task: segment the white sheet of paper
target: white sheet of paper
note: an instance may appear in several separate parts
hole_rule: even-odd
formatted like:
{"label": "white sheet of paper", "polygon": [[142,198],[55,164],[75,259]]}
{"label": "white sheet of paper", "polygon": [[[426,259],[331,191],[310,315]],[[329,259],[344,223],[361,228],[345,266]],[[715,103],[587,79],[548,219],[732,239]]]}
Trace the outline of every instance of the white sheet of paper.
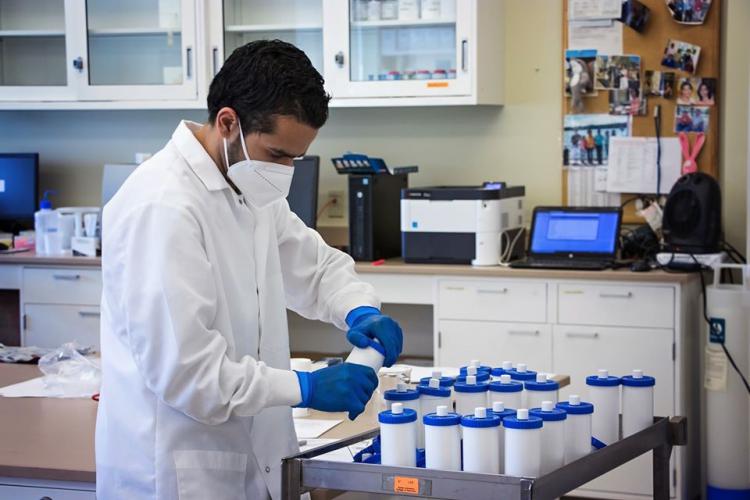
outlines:
{"label": "white sheet of paper", "polygon": [[568,7],[568,20],[594,19],[620,19],[622,11],[622,0],[569,0]]}
{"label": "white sheet of paper", "polygon": [[294,423],[295,429],[298,439],[313,439],[318,438],[323,434],[343,421],[341,420],[311,419],[305,418],[295,418]]}
{"label": "white sheet of paper", "polygon": [[598,192],[606,192],[607,188],[607,174],[608,170],[607,167],[595,167],[595,190]]}
{"label": "white sheet of paper", "polygon": [[599,55],[615,55],[623,53],[623,24],[618,21],[607,21],[603,23],[596,21],[587,21],[585,22],[573,22],[569,23],[568,36],[568,50],[596,50]]}
{"label": "white sheet of paper", "polygon": [[568,195],[567,202],[568,206],[604,207],[619,206],[619,194],[604,192],[606,188],[607,167],[586,167],[576,166],[568,168]]}
{"label": "white sheet of paper", "polygon": [[10,398],[33,397],[68,398],[89,398],[94,394],[67,394],[62,391],[47,387],[43,381],[43,376],[0,388],[0,396]]}
{"label": "white sheet of paper", "polygon": [[419,383],[419,380],[426,377],[430,377],[434,371],[440,371],[442,376],[455,377],[459,375],[459,368],[453,367],[427,367],[421,366],[405,365],[410,366],[411,370],[410,380],[414,383]]}
{"label": "white sheet of paper", "polygon": [[[657,143],[655,138],[637,137],[626,138],[622,137],[610,138],[609,153],[609,162],[607,180],[607,191],[611,193],[657,193]],[[661,172],[660,193],[668,193],[681,174],[681,150],[678,138],[661,138]]]}

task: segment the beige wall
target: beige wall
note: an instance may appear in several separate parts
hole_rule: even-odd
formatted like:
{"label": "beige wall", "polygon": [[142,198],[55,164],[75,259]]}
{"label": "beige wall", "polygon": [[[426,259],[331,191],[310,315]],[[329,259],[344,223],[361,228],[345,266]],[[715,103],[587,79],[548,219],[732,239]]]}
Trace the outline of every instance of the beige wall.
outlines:
{"label": "beige wall", "polygon": [[[349,149],[382,156],[392,165],[419,164],[421,172],[411,180],[414,185],[461,183],[478,183],[485,180],[502,180],[527,186],[527,206],[559,203],[561,197],[560,174],[561,86],[561,2],[554,0],[507,0],[506,19],[506,105],[502,108],[467,108],[333,109],[330,120],[310,152],[323,157],[321,196],[331,189],[343,189],[345,178],[335,174],[327,159]],[[0,151],[39,151],[42,158],[43,187],[58,189],[61,204],[98,204],[100,196],[101,165],[106,162],[131,161],[134,152],[156,150],[167,141],[177,121],[182,117],[204,120],[204,112],[156,111],[48,112],[0,112]],[[745,222],[745,186],[748,91],[750,0],[726,0],[722,107],[722,184],[724,188],[726,230],[732,242],[744,246]]]}

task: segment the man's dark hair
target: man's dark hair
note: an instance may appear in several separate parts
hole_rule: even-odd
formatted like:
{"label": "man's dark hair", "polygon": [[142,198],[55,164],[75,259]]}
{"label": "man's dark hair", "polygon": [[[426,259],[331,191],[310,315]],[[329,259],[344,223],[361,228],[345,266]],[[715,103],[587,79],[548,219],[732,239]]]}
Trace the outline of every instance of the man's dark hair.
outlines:
{"label": "man's dark hair", "polygon": [[325,92],[323,78],[303,52],[292,44],[278,40],[262,40],[251,42],[238,48],[231,54],[211,83],[207,101],[210,122],[214,123],[219,110],[224,107],[230,107],[238,113],[245,135],[253,132],[270,133],[274,131],[276,116],[282,115],[294,117],[298,121],[317,129],[324,125],[328,117],[328,103],[331,97]]}

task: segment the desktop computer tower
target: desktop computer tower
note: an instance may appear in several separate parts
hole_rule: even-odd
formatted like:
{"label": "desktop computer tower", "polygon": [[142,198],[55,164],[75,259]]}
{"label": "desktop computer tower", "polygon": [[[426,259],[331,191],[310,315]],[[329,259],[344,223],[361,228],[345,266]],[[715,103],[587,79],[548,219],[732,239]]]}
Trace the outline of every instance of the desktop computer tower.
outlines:
{"label": "desktop computer tower", "polygon": [[408,188],[408,174],[388,174],[356,175],[349,175],[349,254],[357,261],[372,261],[401,256],[400,203],[401,190]]}

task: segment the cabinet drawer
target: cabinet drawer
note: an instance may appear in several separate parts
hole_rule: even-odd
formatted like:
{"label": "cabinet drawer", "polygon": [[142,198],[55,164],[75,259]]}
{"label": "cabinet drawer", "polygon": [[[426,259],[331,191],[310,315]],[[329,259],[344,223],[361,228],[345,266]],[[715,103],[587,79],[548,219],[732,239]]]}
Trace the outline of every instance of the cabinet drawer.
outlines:
{"label": "cabinet drawer", "polygon": [[549,372],[552,368],[552,349],[551,326],[543,324],[460,321],[441,320],[439,324],[439,344],[436,364],[440,366],[462,366],[472,359],[479,359],[484,365],[499,366],[506,360],[516,363],[526,363],[530,369]]}
{"label": "cabinet drawer", "polygon": [[0,498],[4,499],[23,500],[39,500],[43,499],[58,500],[96,500],[96,495],[95,491],[90,491],[41,487],[33,487],[9,485],[4,485],[0,484]]}
{"label": "cabinet drawer", "polygon": [[668,287],[648,286],[569,284],[560,284],[558,288],[558,322],[562,324],[597,325],[657,328],[674,328],[674,290]]}
{"label": "cabinet drawer", "polygon": [[[656,378],[656,385],[654,393],[655,412],[656,416],[669,416],[675,414],[674,362],[672,358],[673,330],[654,329],[611,328],[555,325],[553,329],[553,366],[555,373],[570,374],[571,384],[560,391],[560,400],[567,399],[570,394],[579,394],[584,401],[588,399],[589,390],[585,383],[585,377],[596,373],[598,369],[607,369],[614,375],[620,376],[628,374],[637,368]],[[583,490],[601,492],[605,495],[640,494],[650,499],[652,491],[650,453],[624,465],[605,475],[583,486]],[[643,480],[633,481],[634,476]]]}
{"label": "cabinet drawer", "polygon": [[100,311],[98,306],[53,305],[43,304],[28,304],[24,304],[25,323],[22,341],[23,346],[33,346],[51,348],[57,347],[67,342],[75,341],[82,346],[91,346],[99,350]]}
{"label": "cabinet drawer", "polygon": [[496,280],[484,281],[442,281],[439,286],[438,309],[438,317],[442,319],[461,319],[474,320],[543,323],[547,321],[547,312],[546,303],[547,287],[545,283]]}
{"label": "cabinet drawer", "polygon": [[62,304],[78,304],[99,305],[102,287],[101,270],[68,268],[25,268],[23,272],[23,302]]}

